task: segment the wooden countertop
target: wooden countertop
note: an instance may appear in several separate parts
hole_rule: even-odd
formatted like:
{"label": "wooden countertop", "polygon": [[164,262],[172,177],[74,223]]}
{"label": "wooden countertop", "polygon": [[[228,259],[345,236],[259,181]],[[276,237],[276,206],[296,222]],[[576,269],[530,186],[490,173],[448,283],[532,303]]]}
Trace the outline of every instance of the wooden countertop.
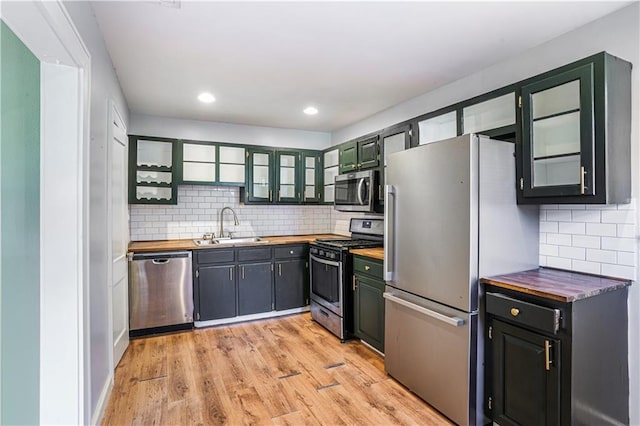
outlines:
{"label": "wooden countertop", "polygon": [[228,247],[273,245],[284,244],[307,243],[313,241],[318,238],[345,238],[344,236],[333,234],[312,234],[308,235],[278,236],[269,236],[261,237],[268,242],[248,243],[226,244],[218,244],[202,246],[196,245],[192,239],[167,240],[149,241],[134,241],[129,244],[128,251],[136,253],[145,252],[167,251],[188,250],[213,249]]}
{"label": "wooden countertop", "polygon": [[595,296],[605,292],[615,290],[630,285],[631,281],[623,279],[605,277],[550,268],[540,268],[531,270],[480,279],[481,283],[563,302],[571,302]]}
{"label": "wooden countertop", "polygon": [[350,249],[350,253],[357,255],[373,258],[373,259],[384,260],[384,247],[377,247],[375,248],[368,248],[354,249]]}

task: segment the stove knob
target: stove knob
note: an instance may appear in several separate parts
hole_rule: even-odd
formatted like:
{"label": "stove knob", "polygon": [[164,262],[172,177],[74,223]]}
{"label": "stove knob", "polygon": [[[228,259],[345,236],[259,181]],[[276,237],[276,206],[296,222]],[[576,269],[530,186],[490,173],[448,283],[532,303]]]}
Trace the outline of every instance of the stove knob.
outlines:
{"label": "stove knob", "polygon": [[328,254],[329,258],[333,259],[337,258],[336,257],[335,253],[330,253]]}
{"label": "stove knob", "polygon": [[316,254],[318,253],[318,249],[314,248],[311,248],[310,251],[312,254]]}
{"label": "stove knob", "polygon": [[321,256],[325,255],[325,252],[323,250],[319,250],[318,254]]}

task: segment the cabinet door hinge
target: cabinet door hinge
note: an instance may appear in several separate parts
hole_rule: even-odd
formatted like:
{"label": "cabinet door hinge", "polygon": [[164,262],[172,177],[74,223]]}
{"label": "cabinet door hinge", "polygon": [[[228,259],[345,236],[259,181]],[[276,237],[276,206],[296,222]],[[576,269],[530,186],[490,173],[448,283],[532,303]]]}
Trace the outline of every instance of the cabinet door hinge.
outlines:
{"label": "cabinet door hinge", "polygon": [[272,262],[271,266],[271,270],[273,273],[274,269],[274,265]]}
{"label": "cabinet door hinge", "polygon": [[199,320],[200,320],[200,313],[197,313],[196,315],[196,319]]}
{"label": "cabinet door hinge", "polygon": [[246,158],[249,158],[249,154],[250,155],[248,151],[246,153]]}
{"label": "cabinet door hinge", "polygon": [[519,185],[521,192],[524,188],[524,179],[521,177],[519,181]]}
{"label": "cabinet door hinge", "polygon": [[492,397],[489,397],[488,400],[488,409],[491,410],[492,410]]}
{"label": "cabinet door hinge", "polygon": [[412,129],[410,129],[408,133],[411,138],[412,135]]}
{"label": "cabinet door hinge", "polygon": [[307,270],[309,266],[308,262],[305,262],[305,267]]}
{"label": "cabinet door hinge", "polygon": [[272,310],[275,310],[275,304],[276,303],[272,302],[271,307]]}
{"label": "cabinet door hinge", "polygon": [[489,326],[488,331],[488,337],[491,341],[492,337],[492,326]]}
{"label": "cabinet door hinge", "polygon": [[195,273],[197,279],[199,276],[199,270],[196,270],[196,275]]}
{"label": "cabinet door hinge", "polygon": [[518,96],[518,107],[521,108],[522,108],[522,97],[520,96]]}
{"label": "cabinet door hinge", "polygon": [[309,305],[310,301],[309,303],[309,298],[306,298],[306,300],[305,304],[308,305]]}

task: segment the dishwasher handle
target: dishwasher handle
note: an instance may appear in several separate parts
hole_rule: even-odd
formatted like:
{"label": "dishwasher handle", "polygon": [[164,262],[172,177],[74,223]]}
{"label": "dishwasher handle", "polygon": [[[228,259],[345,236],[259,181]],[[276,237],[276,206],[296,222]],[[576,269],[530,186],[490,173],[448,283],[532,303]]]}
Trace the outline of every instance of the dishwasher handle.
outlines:
{"label": "dishwasher handle", "polygon": [[191,251],[176,251],[172,252],[165,252],[143,253],[135,253],[129,257],[129,261],[144,260],[153,260],[153,264],[159,264],[168,263],[169,259],[182,258],[191,258],[192,256]]}
{"label": "dishwasher handle", "polygon": [[167,264],[172,260],[168,258],[155,258],[157,259],[152,259],[153,264],[159,265],[163,264]]}

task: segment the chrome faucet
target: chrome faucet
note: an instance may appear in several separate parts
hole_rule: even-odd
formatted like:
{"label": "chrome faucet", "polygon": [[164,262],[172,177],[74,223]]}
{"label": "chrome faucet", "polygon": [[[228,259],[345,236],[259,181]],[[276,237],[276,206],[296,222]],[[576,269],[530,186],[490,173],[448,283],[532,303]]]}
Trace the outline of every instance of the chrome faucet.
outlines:
{"label": "chrome faucet", "polygon": [[239,222],[235,211],[230,207],[225,207],[221,209],[219,219],[219,238],[224,238],[223,227],[223,219],[224,213],[226,210],[230,210],[233,214],[234,220],[234,224],[235,226],[239,225]]}

